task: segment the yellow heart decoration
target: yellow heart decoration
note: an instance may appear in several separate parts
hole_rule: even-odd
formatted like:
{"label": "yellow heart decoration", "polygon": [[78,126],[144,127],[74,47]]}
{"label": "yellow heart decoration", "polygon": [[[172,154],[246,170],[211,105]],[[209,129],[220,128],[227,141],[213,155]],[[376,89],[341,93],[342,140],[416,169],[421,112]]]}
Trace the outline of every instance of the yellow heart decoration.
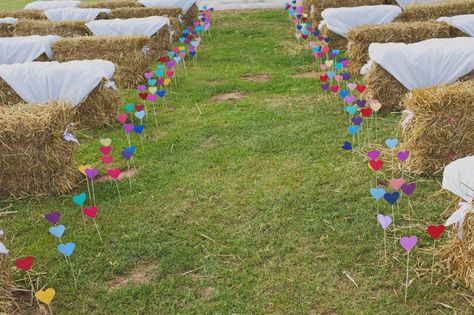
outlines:
{"label": "yellow heart decoration", "polygon": [[42,290],[37,291],[35,295],[36,299],[41,302],[48,305],[52,302],[56,293],[56,292],[53,288],[49,288],[44,291]]}
{"label": "yellow heart decoration", "polygon": [[370,108],[375,112],[378,112],[381,108],[382,107],[381,103],[377,102],[378,103],[374,103],[370,104]]}
{"label": "yellow heart decoration", "polygon": [[80,172],[84,175],[86,175],[85,170],[87,169],[91,169],[94,167],[91,165],[80,165],[78,168]]}
{"label": "yellow heart decoration", "polygon": [[182,46],[181,47],[180,45],[179,50],[182,51],[186,50],[186,47]]}
{"label": "yellow heart decoration", "polygon": [[110,138],[105,138],[107,139],[100,139],[99,142],[104,146],[110,146],[110,145],[112,141]]}
{"label": "yellow heart decoration", "polygon": [[155,94],[157,91],[157,87],[151,87],[150,86],[149,91],[151,94]]}
{"label": "yellow heart decoration", "polygon": [[327,60],[325,63],[325,64],[327,67],[331,67],[333,65],[333,61],[331,60]]}
{"label": "yellow heart decoration", "polygon": [[169,80],[171,79],[165,79],[164,81],[164,85],[167,86],[169,85],[171,81]]}

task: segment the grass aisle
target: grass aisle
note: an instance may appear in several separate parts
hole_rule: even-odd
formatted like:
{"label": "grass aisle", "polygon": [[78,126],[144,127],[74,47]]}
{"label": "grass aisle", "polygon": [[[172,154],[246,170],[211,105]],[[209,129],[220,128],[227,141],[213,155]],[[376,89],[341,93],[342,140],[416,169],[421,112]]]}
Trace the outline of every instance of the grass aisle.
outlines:
{"label": "grass aisle", "polygon": [[[246,12],[217,12],[212,38],[206,38],[198,55],[198,66],[188,68],[189,76],[180,78],[179,87],[174,89],[167,107],[160,108],[157,128],[152,127],[152,119],[147,123],[145,152],[136,152],[138,173],[133,182],[133,193],[128,192],[128,181],[120,182],[123,200],[121,205],[112,183],[96,184],[95,191],[100,211],[97,220],[105,243],[100,243],[92,223],[84,229],[79,208],[72,205],[71,196],[15,202],[9,211],[19,211],[16,215],[0,216],[0,227],[4,228],[12,259],[28,255],[36,256],[35,272],[47,272],[40,280],[58,291],[52,306],[55,314],[260,314],[269,313],[292,314],[433,314],[451,311],[438,304],[443,303],[465,309],[466,301],[447,285],[429,286],[429,275],[415,279],[410,287],[408,305],[403,305],[403,292],[405,259],[398,244],[389,239],[390,264],[383,266],[383,234],[375,219],[376,209],[368,191],[373,180],[362,154],[342,152],[341,145],[347,139],[345,118],[340,104],[320,93],[316,79],[291,77],[295,74],[310,71],[312,63],[307,51],[298,49],[284,10]],[[445,195],[431,195],[440,188],[436,180],[417,179],[420,187],[412,203],[416,210],[411,233],[422,234],[427,223],[440,222],[440,215],[449,202]],[[126,145],[124,133],[118,128],[80,133],[81,148],[77,160],[81,163],[99,163],[98,138],[112,137],[115,159]],[[68,265],[56,249],[58,243],[48,232],[49,226],[42,216],[50,211],[61,211],[66,229],[63,241],[75,241],[77,246],[72,258],[78,282],[76,289]],[[426,237],[413,254],[410,262],[419,273],[430,265],[430,243]],[[209,97],[235,91],[245,92],[245,97],[233,103],[211,103]],[[384,117],[379,120],[382,135],[391,136],[388,130],[394,130],[397,117]],[[271,79],[265,82],[249,82],[240,78],[247,74],[269,74]],[[402,202],[400,212],[409,213],[406,204]],[[383,204],[379,211],[387,213],[391,210]],[[347,278],[346,273],[354,279],[358,288]],[[84,185],[76,193],[87,190]]]}

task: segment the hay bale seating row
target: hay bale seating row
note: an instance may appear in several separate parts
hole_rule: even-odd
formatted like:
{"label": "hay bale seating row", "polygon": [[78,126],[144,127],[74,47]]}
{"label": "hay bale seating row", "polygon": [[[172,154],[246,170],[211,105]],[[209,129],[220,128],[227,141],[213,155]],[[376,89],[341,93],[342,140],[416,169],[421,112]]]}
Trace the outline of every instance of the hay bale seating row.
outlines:
{"label": "hay bale seating row", "polygon": [[322,20],[321,13],[322,11],[328,8],[351,7],[361,6],[368,5],[395,4],[396,4],[396,0],[304,0],[303,4],[306,10],[311,13],[311,18],[314,24]]}
{"label": "hay bale seating row", "polygon": [[428,39],[435,38],[445,38],[462,37],[467,35],[458,29],[447,24],[433,21],[428,21],[424,22],[397,22],[381,25],[362,26],[351,29],[347,38],[349,42],[347,54],[350,61],[348,70],[354,74],[359,73],[361,68],[368,62],[369,58],[368,49],[371,43],[387,43],[391,42],[414,43]]}
{"label": "hay bale seating row", "polygon": [[410,150],[410,158],[405,166],[412,172],[418,174],[438,174],[450,161],[474,154],[474,113],[472,109],[474,97],[474,80],[459,82],[453,84],[437,86],[423,89],[416,89],[407,94],[402,100],[403,106],[413,113],[413,117],[403,129],[401,123],[401,133],[403,140],[403,150]]}
{"label": "hay bale seating row", "polygon": [[13,106],[0,106],[0,149],[2,153],[0,157],[0,196],[17,198],[27,196],[59,195],[70,192],[77,183],[78,175],[74,159],[74,154],[78,145],[65,141],[63,135],[72,120],[73,112],[71,105],[66,103],[52,103],[40,106],[32,106],[28,104],[21,104]]}

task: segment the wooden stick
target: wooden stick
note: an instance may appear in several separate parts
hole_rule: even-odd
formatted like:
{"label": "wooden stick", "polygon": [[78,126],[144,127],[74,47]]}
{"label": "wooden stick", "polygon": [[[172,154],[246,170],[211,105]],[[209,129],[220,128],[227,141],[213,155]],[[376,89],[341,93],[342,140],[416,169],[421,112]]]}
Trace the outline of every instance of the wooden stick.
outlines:
{"label": "wooden stick", "polygon": [[434,240],[434,243],[432,257],[431,274],[431,279],[430,283],[433,284],[433,276],[434,270],[435,256],[436,244],[436,240]]}
{"label": "wooden stick", "polygon": [[94,182],[92,178],[91,181],[92,191],[93,201],[93,205],[96,206],[95,193],[94,186]]}
{"label": "wooden stick", "polygon": [[408,252],[407,262],[406,275],[405,292],[405,296],[404,301],[405,299],[405,305],[407,301],[408,281],[409,283],[409,266],[410,252]]}
{"label": "wooden stick", "polygon": [[66,260],[70,266],[70,267],[74,281],[75,287],[77,287],[77,280],[75,276],[72,264],[70,260],[66,255],[65,258],[66,256]]}
{"label": "wooden stick", "polygon": [[115,182],[119,198],[120,203],[122,203],[122,200],[118,185],[117,180],[119,179],[116,179]]}
{"label": "wooden stick", "polygon": [[94,224],[96,228],[98,235],[101,241],[102,243],[103,241],[103,240],[100,233],[98,226],[95,219],[93,219]]}

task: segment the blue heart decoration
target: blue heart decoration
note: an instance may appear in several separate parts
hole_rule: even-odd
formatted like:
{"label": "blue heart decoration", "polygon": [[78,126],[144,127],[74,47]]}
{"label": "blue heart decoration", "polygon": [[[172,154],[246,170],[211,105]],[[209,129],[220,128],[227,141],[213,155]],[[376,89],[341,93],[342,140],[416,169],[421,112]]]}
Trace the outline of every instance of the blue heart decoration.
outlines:
{"label": "blue heart decoration", "polygon": [[337,63],[336,62],[335,67],[337,70],[341,70],[343,67],[342,63]]}
{"label": "blue heart decoration", "polygon": [[323,39],[325,40],[324,41],[328,43],[331,41],[331,38],[327,37]]}
{"label": "blue heart decoration", "polygon": [[179,41],[182,43],[184,43],[185,39],[186,38],[182,37],[178,39],[180,40]]}
{"label": "blue heart decoration", "polygon": [[359,126],[357,125],[353,125],[355,126],[351,126],[347,128],[348,131],[351,136],[355,135],[359,130]]}
{"label": "blue heart decoration", "polygon": [[337,55],[340,54],[340,50],[336,49],[334,49],[330,52]]}
{"label": "blue heart decoration", "polygon": [[70,243],[64,244],[59,244],[57,248],[59,252],[63,254],[66,257],[70,257],[74,251],[75,249],[75,244],[71,242]]}
{"label": "blue heart decoration", "polygon": [[340,96],[343,98],[347,97],[349,95],[349,91],[347,90],[341,90],[340,92]]}
{"label": "blue heart decoration", "polygon": [[160,90],[159,92],[158,90],[156,94],[161,98],[162,98],[166,95],[166,91],[164,90]]}
{"label": "blue heart decoration", "polygon": [[345,106],[345,108],[344,108],[346,112],[348,112],[351,116],[355,114],[357,111],[357,106]]}
{"label": "blue heart decoration", "polygon": [[398,139],[394,138],[396,139],[388,139],[385,141],[385,145],[386,144],[388,148],[393,149],[397,146],[399,142]]}
{"label": "blue heart decoration", "polygon": [[189,52],[190,56],[193,57],[196,55],[196,51],[193,51]]}
{"label": "blue heart decoration", "polygon": [[297,25],[297,29],[300,30],[302,29],[302,26],[301,25]]}
{"label": "blue heart decoration", "polygon": [[77,205],[81,206],[83,205],[85,201],[87,196],[86,193],[81,193],[81,194],[74,196],[73,197],[73,203]]}
{"label": "blue heart decoration", "polygon": [[149,86],[155,86],[157,82],[156,79],[149,79],[148,82]]}
{"label": "blue heart decoration", "polygon": [[50,227],[49,232],[54,236],[58,238],[61,238],[64,233],[65,229],[65,226],[63,225],[60,225],[56,226]]}
{"label": "blue heart decoration", "polygon": [[142,134],[145,128],[144,125],[138,125],[134,127],[134,131],[138,134]]}
{"label": "blue heart decoration", "polygon": [[392,192],[394,193],[385,193],[383,197],[389,204],[393,206],[398,200],[400,196],[401,195],[397,192]]}
{"label": "blue heart decoration", "polygon": [[327,75],[330,79],[334,78],[335,75],[337,75],[333,72],[328,72]]}
{"label": "blue heart decoration", "polygon": [[318,31],[316,31],[314,32],[313,33],[314,36],[319,36],[320,34],[320,32]]}
{"label": "blue heart decoration", "polygon": [[370,191],[371,196],[377,201],[381,200],[383,198],[385,194],[385,190],[382,188],[371,188]]}
{"label": "blue heart decoration", "polygon": [[157,70],[156,72],[155,70],[155,75],[158,77],[163,77],[164,73],[164,71],[162,70]]}
{"label": "blue heart decoration", "polygon": [[136,149],[136,147],[132,145],[132,146],[129,147],[124,149],[124,151],[129,153],[133,155],[135,153]]}
{"label": "blue heart decoration", "polygon": [[352,150],[352,146],[350,142],[346,141],[346,143],[345,141],[342,147],[343,150],[348,151]]}
{"label": "blue heart decoration", "polygon": [[316,46],[312,48],[312,51],[315,52],[319,52],[321,50],[321,46]]}

